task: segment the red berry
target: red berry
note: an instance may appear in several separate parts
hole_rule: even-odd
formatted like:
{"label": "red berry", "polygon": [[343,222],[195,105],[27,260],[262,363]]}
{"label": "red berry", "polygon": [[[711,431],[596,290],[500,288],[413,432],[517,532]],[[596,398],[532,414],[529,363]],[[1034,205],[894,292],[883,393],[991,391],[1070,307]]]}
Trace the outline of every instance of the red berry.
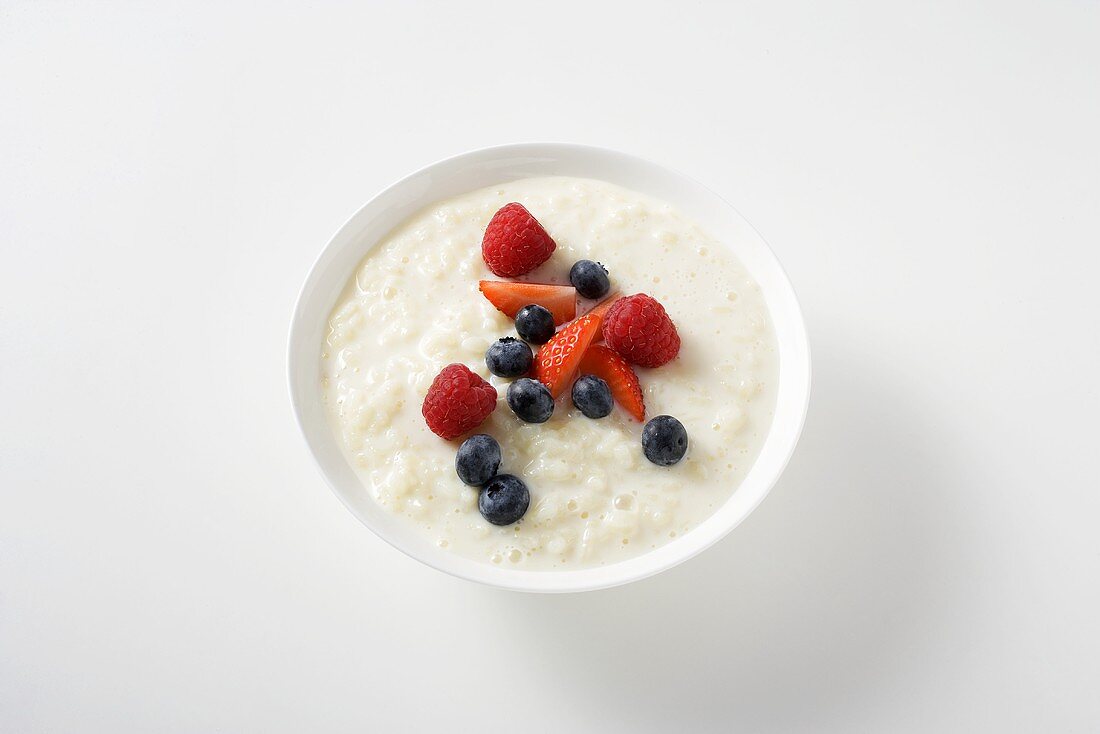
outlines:
{"label": "red berry", "polygon": [[444,367],[434,380],[423,402],[422,413],[430,430],[445,439],[455,438],[477,427],[493,412],[497,404],[497,393],[495,388],[464,365],[455,363]]}
{"label": "red berry", "polygon": [[576,317],[576,289],[571,286],[550,285],[522,282],[480,280],[479,288],[485,297],[499,310],[511,318],[515,318],[520,309],[527,305],[536,304],[548,309],[554,317],[555,325],[561,325]]}
{"label": "red berry", "polygon": [[644,421],[645,411],[644,400],[637,375],[624,358],[604,345],[597,344],[590,346],[581,362],[579,371],[583,374],[592,374],[606,381],[615,400],[629,413],[639,421]]}
{"label": "red berry", "polygon": [[606,343],[630,362],[645,367],[658,367],[674,359],[678,354],[681,342],[675,326],[662,305],[647,294],[636,294],[617,300],[609,309],[604,320],[603,333]]}
{"label": "red berry", "polygon": [[549,259],[556,247],[555,242],[534,217],[520,203],[509,203],[496,212],[488,224],[483,237],[482,248],[483,258],[490,271],[500,277],[514,277],[530,272]]}
{"label": "red berry", "polygon": [[547,387],[555,399],[566,389],[570,387],[583,358],[590,345],[598,338],[607,306],[606,302],[569,324],[554,335],[540,350],[536,356],[534,368],[535,377]]}

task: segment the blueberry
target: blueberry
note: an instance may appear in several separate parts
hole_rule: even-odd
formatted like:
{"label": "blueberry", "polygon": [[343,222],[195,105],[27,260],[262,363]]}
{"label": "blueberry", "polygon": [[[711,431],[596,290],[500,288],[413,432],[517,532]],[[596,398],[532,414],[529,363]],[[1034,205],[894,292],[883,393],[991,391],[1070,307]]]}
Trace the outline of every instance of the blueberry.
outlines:
{"label": "blueberry", "polygon": [[523,307],[518,311],[515,320],[515,327],[521,338],[528,342],[536,344],[544,344],[554,335],[555,329],[553,314],[546,308],[536,304],[532,304]]}
{"label": "blueberry", "polygon": [[490,372],[496,376],[508,378],[516,377],[529,373],[533,358],[532,351],[527,344],[512,337],[504,337],[493,343],[488,349],[485,356],[485,362]]}
{"label": "blueberry", "polygon": [[457,474],[463,483],[473,486],[483,486],[498,472],[501,461],[501,450],[497,441],[487,434],[475,434],[462,443],[457,452],[455,463]]}
{"label": "blueberry", "polygon": [[524,482],[516,476],[508,474],[501,474],[492,478],[486,486],[480,491],[478,499],[478,509],[485,520],[495,525],[509,525],[523,517],[530,504],[530,493]]}
{"label": "blueberry", "polygon": [[573,385],[571,393],[573,403],[586,417],[596,419],[606,417],[613,409],[613,400],[611,391],[606,381],[593,375],[585,375],[577,379]]}
{"label": "blueberry", "polygon": [[610,282],[607,269],[601,264],[590,260],[578,260],[571,268],[569,275],[570,282],[581,296],[590,299],[598,299],[606,295],[610,289]]}
{"label": "blueberry", "polygon": [[529,423],[542,423],[548,420],[553,413],[555,404],[548,388],[538,381],[530,378],[522,378],[509,385],[507,392],[507,402],[517,416],[522,420]]}
{"label": "blueberry", "polygon": [[659,415],[648,422],[642,431],[642,445],[646,458],[653,463],[662,466],[670,466],[680,461],[684,456],[688,447],[688,435],[682,423],[674,417],[667,415]]}

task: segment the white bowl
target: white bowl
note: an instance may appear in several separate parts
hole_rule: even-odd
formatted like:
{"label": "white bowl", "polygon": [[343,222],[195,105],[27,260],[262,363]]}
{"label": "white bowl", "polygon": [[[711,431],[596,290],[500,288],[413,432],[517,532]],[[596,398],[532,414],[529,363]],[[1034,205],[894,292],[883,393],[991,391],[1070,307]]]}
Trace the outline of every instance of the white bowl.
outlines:
{"label": "white bowl", "polygon": [[[462,578],[512,590],[551,592],[594,590],[631,582],[661,572],[697,554],[730,532],[762,501],[784,469],[801,433],[808,404],[811,371],[807,335],[795,293],[776,257],[758,233],[727,202],[694,180],[644,159],[601,148],[569,144],[514,144],[478,150],[434,163],[393,184],[364,205],[331,239],[308,274],[295,308],[289,339],[289,388],[298,424],[323,474],[340,500],[370,529],[398,549],[427,565]],[[417,527],[375,504],[346,460],[329,425],[321,396],[320,354],[328,317],[337,299],[362,258],[398,224],[431,203],[494,184],[529,177],[556,175],[600,179],[662,199],[679,207],[713,237],[731,248],[761,286],[777,337],[780,369],[774,421],[756,462],[729,500],[696,528],[669,543],[637,557],[600,567],[557,571],[513,570],[466,558],[436,547]]]}

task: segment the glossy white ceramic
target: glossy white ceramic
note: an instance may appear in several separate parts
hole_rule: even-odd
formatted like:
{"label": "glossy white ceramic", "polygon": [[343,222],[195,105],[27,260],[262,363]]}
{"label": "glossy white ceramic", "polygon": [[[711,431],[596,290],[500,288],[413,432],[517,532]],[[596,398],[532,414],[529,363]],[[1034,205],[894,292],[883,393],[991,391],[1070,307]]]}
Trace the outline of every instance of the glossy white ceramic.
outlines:
{"label": "glossy white ceramic", "polygon": [[[799,439],[808,406],[811,370],[807,335],[795,293],[778,260],[761,237],[732,206],[695,180],[646,160],[603,148],[561,143],[529,143],[487,148],[452,157],[423,168],[385,189],[360,209],[326,245],[306,279],[294,311],[289,340],[288,363],[291,400],[300,428],[325,478],[339,498],[370,529],[398,549],[435,568],[465,579],[514,590],[548,592],[582,591],[609,587],[644,578],[676,565],[712,545],[740,523],[761,502],[781,474]],[[319,357],[329,312],[361,259],[395,226],[430,203],[483,187],[520,178],[557,175],[600,179],[668,201],[675,205],[724,245],[731,247],[762,288],[777,338],[780,371],[774,419],[759,456],[742,483],[726,503],[692,531],[646,554],[607,566],[557,571],[522,571],[465,558],[438,547],[417,528],[373,502],[346,461],[329,426],[321,396]]]}

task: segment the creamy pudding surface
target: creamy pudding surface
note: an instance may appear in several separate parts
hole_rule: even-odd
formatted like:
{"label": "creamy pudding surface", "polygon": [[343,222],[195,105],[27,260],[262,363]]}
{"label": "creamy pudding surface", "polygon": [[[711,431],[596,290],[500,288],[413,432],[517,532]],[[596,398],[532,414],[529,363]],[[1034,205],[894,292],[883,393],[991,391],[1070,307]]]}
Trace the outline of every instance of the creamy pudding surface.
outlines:
{"label": "creamy pudding surface", "polygon": [[[515,569],[548,570],[604,565],[647,552],[690,531],[731,497],[752,465],[771,426],[779,370],[774,334],[760,289],[728,247],[710,237],[667,202],[596,180],[553,177],[520,180],[479,190],[429,206],[390,233],[362,261],[333,310],[321,356],[323,394],[334,434],[372,501],[404,517],[446,550]],[[665,413],[681,420],[691,443],[685,459],[668,468],[647,462],[640,443],[642,425],[617,405],[609,417],[591,420],[574,407],[566,389],[548,423],[529,424],[517,419],[504,398],[510,380],[490,375],[485,365],[485,350],[500,337],[516,335],[512,320],[494,308],[478,290],[479,279],[496,279],[481,260],[481,239],[490,218],[509,201],[524,204],[558,244],[550,260],[519,280],[567,285],[570,266],[579,259],[597,260],[608,268],[613,288],[622,294],[647,293],[663,304],[683,341],[677,359],[657,369],[636,368],[646,403],[646,420]],[[477,511],[478,488],[465,486],[455,473],[455,454],[462,439],[447,442],[428,430],[420,406],[434,377],[447,363],[463,363],[497,387],[498,407],[474,433],[489,433],[500,443],[503,459],[500,470],[521,477],[530,490],[530,507],[520,522],[502,527],[489,524]],[[581,300],[578,315],[593,304]]]}

